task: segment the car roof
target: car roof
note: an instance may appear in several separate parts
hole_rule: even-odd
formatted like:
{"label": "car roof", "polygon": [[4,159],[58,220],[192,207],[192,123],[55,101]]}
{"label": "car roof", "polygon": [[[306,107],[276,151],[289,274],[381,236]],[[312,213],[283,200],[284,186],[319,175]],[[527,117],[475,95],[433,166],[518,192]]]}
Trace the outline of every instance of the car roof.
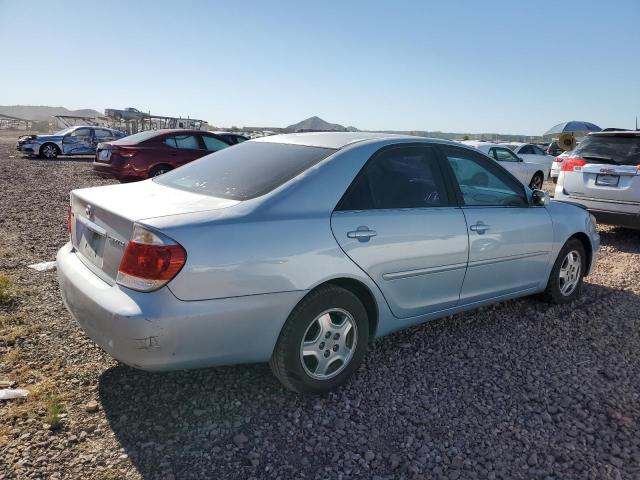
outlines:
{"label": "car roof", "polygon": [[636,131],[630,130],[631,131],[625,130],[620,130],[618,131],[609,131],[593,132],[588,134],[588,136],[616,136],[627,137],[631,136],[635,137],[636,136],[640,136],[640,130],[634,130]]}
{"label": "car roof", "polygon": [[425,139],[422,137],[415,137],[386,133],[362,132],[307,132],[301,133],[284,134],[262,137],[251,140],[253,142],[282,143],[336,149],[340,149],[348,145],[359,142],[370,140],[395,138],[400,139],[412,138],[417,139]]}
{"label": "car roof", "polygon": [[463,141],[457,142],[463,145],[481,150],[488,149],[493,147],[506,148],[504,144],[493,143],[491,142],[475,141],[472,140],[468,141]]}
{"label": "car roof", "polygon": [[212,133],[218,135],[230,135],[243,137],[247,138],[248,137],[244,134],[235,132],[221,131],[208,131],[208,133]]}

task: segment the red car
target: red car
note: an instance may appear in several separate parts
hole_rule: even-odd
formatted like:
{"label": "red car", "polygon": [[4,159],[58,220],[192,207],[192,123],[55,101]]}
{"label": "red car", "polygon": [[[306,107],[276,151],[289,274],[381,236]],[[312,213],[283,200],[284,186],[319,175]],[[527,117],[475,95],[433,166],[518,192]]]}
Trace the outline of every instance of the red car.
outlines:
{"label": "red car", "polygon": [[129,181],[147,179],[161,174],[216,151],[247,140],[245,136],[224,132],[211,132],[196,130],[173,129],[169,130],[155,130],[141,132],[115,141],[98,144],[93,167],[101,176],[114,177],[121,181]]}

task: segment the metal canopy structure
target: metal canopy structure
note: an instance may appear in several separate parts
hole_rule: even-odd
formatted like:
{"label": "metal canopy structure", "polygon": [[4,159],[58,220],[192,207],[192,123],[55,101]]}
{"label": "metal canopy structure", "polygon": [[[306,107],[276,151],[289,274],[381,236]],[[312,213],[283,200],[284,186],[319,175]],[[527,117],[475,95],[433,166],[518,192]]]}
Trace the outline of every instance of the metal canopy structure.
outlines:
{"label": "metal canopy structure", "polygon": [[207,123],[207,121],[198,119],[166,116],[162,115],[151,115],[151,113],[142,112],[133,108],[123,109],[125,110],[111,109],[105,109],[105,118],[108,118],[111,127],[127,132],[131,134],[146,130],[188,128],[189,129],[202,129]]}
{"label": "metal canopy structure", "polygon": [[24,119],[7,115],[0,114],[0,129],[6,129],[29,130],[33,127],[33,120]]}
{"label": "metal canopy structure", "polygon": [[55,118],[57,122],[59,127],[68,127],[88,125],[91,126],[103,126],[107,127],[111,125],[109,125],[109,119],[106,117],[75,116],[71,115],[57,115],[53,118]]}

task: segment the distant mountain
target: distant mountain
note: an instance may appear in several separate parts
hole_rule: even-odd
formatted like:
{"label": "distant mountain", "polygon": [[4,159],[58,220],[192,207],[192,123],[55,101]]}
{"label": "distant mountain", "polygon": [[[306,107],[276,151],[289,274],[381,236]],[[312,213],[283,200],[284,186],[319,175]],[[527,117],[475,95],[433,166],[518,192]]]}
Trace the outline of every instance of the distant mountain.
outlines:
{"label": "distant mountain", "polygon": [[66,115],[87,116],[91,117],[96,116],[101,116],[104,114],[92,109],[88,109],[70,110],[64,107],[35,106],[19,105],[15,105],[11,106],[0,106],[0,114],[2,114],[28,120],[51,121],[51,117],[57,115]]}
{"label": "distant mountain", "polygon": [[337,131],[341,132],[350,131],[359,131],[354,127],[345,127],[339,124],[330,123],[316,116],[313,116],[302,121],[287,127],[287,130],[294,131]]}

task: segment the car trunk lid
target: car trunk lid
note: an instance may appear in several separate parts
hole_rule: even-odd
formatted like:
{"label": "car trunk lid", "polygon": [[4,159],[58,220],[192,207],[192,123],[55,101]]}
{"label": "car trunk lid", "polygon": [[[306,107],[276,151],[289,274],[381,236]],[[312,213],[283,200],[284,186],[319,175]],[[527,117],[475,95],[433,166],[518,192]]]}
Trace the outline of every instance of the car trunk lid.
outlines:
{"label": "car trunk lid", "polygon": [[106,282],[113,284],[126,246],[130,239],[134,223],[159,217],[226,208],[239,203],[235,200],[224,199],[176,189],[158,184],[150,180],[133,184],[113,185],[103,187],[74,190],[70,196],[71,214],[71,235],[74,248],[85,265]]}

